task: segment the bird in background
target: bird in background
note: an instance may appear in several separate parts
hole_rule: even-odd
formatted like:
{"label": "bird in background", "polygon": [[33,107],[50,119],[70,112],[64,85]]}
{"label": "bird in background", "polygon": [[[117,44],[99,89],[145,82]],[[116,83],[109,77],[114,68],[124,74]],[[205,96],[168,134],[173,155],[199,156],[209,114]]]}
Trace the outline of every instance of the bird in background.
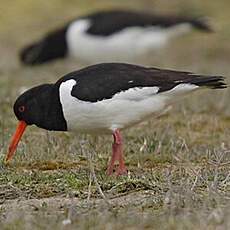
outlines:
{"label": "bird in background", "polygon": [[199,18],[191,16],[158,15],[145,12],[141,12],[129,10],[108,10],[93,13],[76,19],[71,21],[64,26],[57,29],[47,34],[39,40],[27,46],[20,51],[20,59],[23,64],[28,65],[38,65],[60,58],[64,58],[68,56],[75,57],[78,61],[90,64],[94,64],[102,62],[131,62],[143,57],[147,54],[164,46],[172,39],[190,32],[194,29],[205,32],[211,32],[212,30],[204,18]]}
{"label": "bird in background", "polygon": [[[116,175],[126,174],[127,172],[123,155],[123,142],[121,131],[150,118],[155,117],[162,113],[167,107],[190,93],[204,88],[217,89],[222,89],[227,87],[222,76],[205,76],[188,72],[175,71],[165,69],[153,68],[121,63],[103,63],[84,68],[66,75],[53,84],[44,84],[30,89],[17,98],[13,108],[16,116],[19,121],[16,131],[9,146],[9,150],[6,156],[6,162],[12,159],[18,144],[25,130],[28,125],[35,125],[46,130],[57,131],[65,131],[94,134],[98,135],[107,134],[113,135],[114,141],[112,145],[112,156],[107,171],[108,175],[113,174],[115,170]],[[115,169],[115,163],[118,161],[119,166]]]}

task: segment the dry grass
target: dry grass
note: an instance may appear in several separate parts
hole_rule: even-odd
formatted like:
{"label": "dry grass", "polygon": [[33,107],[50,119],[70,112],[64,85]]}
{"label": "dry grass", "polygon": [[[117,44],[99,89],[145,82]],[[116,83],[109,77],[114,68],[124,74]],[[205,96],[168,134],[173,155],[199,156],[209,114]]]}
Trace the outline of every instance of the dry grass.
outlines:
{"label": "dry grass", "polygon": [[[230,106],[229,101],[230,89],[222,91],[208,91],[196,94],[182,101],[166,114],[158,119],[148,121],[124,132],[126,160],[130,172],[128,177],[115,178],[106,176],[105,172],[111,149],[112,138],[105,136],[97,138],[84,135],[75,136],[71,134],[47,132],[31,126],[23,138],[14,161],[8,166],[0,165],[0,219],[1,229],[131,229],[230,229],[230,201]],[[46,82],[53,82],[64,74],[82,66],[74,60],[61,60],[44,66],[32,68],[21,66],[18,62],[16,53],[20,47],[41,35],[45,32],[71,18],[94,9],[125,6],[140,9],[154,10],[158,12],[169,12],[201,14],[210,16],[216,27],[217,33],[207,35],[196,32],[172,42],[170,46],[142,62],[149,65],[188,70],[197,72],[224,75],[228,78],[230,52],[229,37],[230,33],[229,4],[228,0],[216,1],[190,1],[174,0],[169,2],[165,0],[157,1],[146,0],[142,1],[70,1],[58,0],[46,1],[18,0],[13,2],[5,1],[1,3],[4,9],[0,23],[1,58],[0,63],[0,130],[1,160],[5,156],[10,137],[14,130],[16,122],[12,109],[12,104],[22,88]],[[90,197],[88,201],[90,179],[89,164],[86,158],[90,153],[93,157],[93,162],[98,181],[110,204],[103,201],[94,182],[91,180]]]}

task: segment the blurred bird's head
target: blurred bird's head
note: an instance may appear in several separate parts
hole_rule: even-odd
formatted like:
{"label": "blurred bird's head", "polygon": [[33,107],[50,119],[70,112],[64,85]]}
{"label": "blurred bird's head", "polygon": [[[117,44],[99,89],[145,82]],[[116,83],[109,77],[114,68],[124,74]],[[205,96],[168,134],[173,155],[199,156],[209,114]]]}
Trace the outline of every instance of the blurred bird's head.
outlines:
{"label": "blurred bird's head", "polygon": [[66,56],[67,52],[66,32],[67,28],[66,27],[61,29],[60,29],[50,33],[40,40],[27,46],[20,51],[20,59],[23,64],[28,65],[37,65],[45,63],[58,58],[62,58]]}

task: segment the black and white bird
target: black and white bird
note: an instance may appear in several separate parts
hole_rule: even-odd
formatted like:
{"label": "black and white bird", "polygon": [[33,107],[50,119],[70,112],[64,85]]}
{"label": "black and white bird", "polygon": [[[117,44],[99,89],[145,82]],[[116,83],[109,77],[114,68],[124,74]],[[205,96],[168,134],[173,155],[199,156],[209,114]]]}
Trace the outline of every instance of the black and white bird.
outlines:
{"label": "black and white bird", "polygon": [[104,63],[95,65],[73,72],[69,73],[53,84],[44,84],[30,89],[18,97],[14,105],[14,112],[19,121],[17,129],[10,145],[6,160],[9,161],[13,156],[19,141],[27,125],[35,125],[46,130],[61,131],[68,131],[93,134],[112,134],[114,138],[114,142],[112,146],[112,157],[108,167],[108,175],[113,173],[115,161],[119,161],[119,165],[116,171],[117,175],[126,173],[126,168],[123,158],[121,130],[125,129],[149,118],[158,115],[171,104],[190,92],[205,88],[220,89],[227,87],[224,82],[224,78],[220,76],[204,76],[195,74],[188,72],[184,72],[154,68],[148,68],[129,64],[117,63]]}
{"label": "black and white bird", "polygon": [[37,65],[59,58],[63,58],[67,56],[72,56],[79,60],[87,63],[94,64],[101,62],[129,62],[142,57],[152,50],[160,48],[167,44],[170,39],[192,31],[194,28],[206,32],[210,32],[211,28],[204,19],[191,17],[167,16],[150,14],[145,12],[139,12],[124,10],[111,10],[98,12],[81,17],[71,21],[61,28],[49,33],[40,40],[24,48],[20,53],[20,58],[23,63],[29,65]]}

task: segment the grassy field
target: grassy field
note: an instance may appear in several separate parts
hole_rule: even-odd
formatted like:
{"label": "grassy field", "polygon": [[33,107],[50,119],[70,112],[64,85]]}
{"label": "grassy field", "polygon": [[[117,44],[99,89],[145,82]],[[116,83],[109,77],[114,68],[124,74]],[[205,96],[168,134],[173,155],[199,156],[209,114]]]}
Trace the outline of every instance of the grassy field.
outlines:
{"label": "grassy field", "polygon": [[[95,137],[65,133],[49,132],[33,127],[28,129],[20,144],[15,159],[7,166],[0,164],[0,229],[121,229],[230,229],[230,89],[220,91],[206,91],[195,94],[177,104],[170,111],[159,118],[145,122],[124,132],[126,161],[129,171],[128,177],[107,177],[105,173],[111,151],[112,136]],[[206,74],[225,75],[229,84],[230,34],[229,1],[172,0],[110,1],[73,1],[55,0],[47,1],[19,0],[11,1],[1,0],[2,11],[0,18],[0,104],[0,157],[2,163],[10,140],[17,123],[12,108],[15,99],[23,89],[45,82],[53,82],[66,73],[84,66],[75,60],[59,60],[50,64],[32,68],[22,66],[18,61],[17,52],[21,47],[74,17],[94,10],[115,7],[126,7],[168,13],[203,15],[208,16],[216,31],[212,34],[193,33],[175,40],[166,48],[144,60],[142,64],[191,71]],[[89,156],[91,156],[98,182],[106,197],[102,199],[95,183],[90,176]]]}

